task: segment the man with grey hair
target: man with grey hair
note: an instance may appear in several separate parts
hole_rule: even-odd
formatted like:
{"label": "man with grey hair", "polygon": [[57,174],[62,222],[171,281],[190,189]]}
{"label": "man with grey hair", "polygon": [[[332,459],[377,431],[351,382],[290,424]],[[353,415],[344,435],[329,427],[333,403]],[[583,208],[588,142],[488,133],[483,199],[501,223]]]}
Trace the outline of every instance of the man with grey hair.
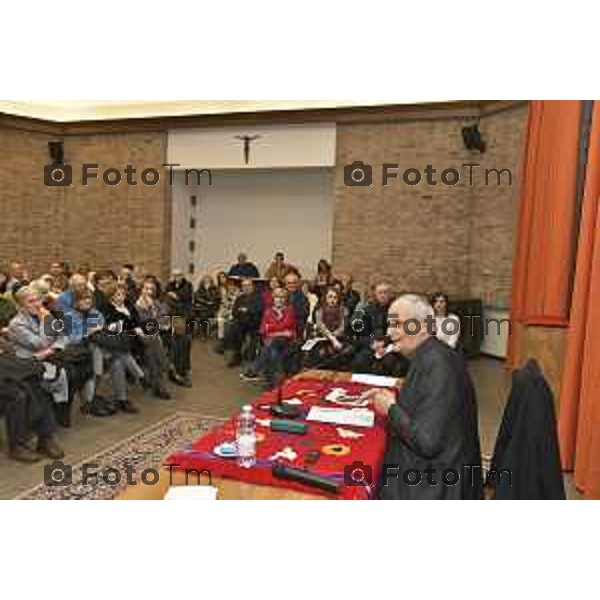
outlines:
{"label": "man with grey hair", "polygon": [[367,395],[373,401],[376,412],[387,418],[388,441],[378,493],[380,499],[480,499],[482,493],[481,460],[475,395],[465,362],[459,354],[435,338],[434,311],[426,298],[412,294],[400,296],[390,307],[388,317],[388,333],[395,350],[411,358],[409,371],[398,396],[392,390],[374,390]]}

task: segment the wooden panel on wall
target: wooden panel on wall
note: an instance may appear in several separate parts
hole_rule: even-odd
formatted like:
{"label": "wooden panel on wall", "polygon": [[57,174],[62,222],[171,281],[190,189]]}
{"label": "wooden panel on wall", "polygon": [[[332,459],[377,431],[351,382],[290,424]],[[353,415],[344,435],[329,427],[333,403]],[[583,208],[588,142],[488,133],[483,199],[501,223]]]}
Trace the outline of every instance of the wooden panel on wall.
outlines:
{"label": "wooden panel on wall", "polygon": [[540,365],[548,382],[554,393],[556,404],[560,402],[559,395],[563,372],[567,330],[563,328],[557,327],[529,326],[513,323],[513,333],[518,328],[518,357],[517,366],[521,366],[530,358],[535,358]]}

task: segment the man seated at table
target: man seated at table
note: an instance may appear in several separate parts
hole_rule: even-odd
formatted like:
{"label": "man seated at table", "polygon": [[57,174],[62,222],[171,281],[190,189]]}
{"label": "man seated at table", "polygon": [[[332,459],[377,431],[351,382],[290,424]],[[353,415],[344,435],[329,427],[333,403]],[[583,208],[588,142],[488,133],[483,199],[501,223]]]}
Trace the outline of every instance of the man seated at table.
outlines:
{"label": "man seated at table", "polygon": [[475,396],[471,380],[462,356],[435,338],[435,317],[433,309],[426,299],[413,294],[401,296],[390,306],[388,332],[396,350],[411,357],[410,368],[398,397],[392,390],[374,390],[368,394],[374,402],[375,412],[387,418],[388,439],[378,494],[380,499],[481,499],[481,459]]}
{"label": "man seated at table", "polygon": [[246,253],[240,253],[237,258],[238,262],[229,269],[228,275],[229,277],[248,278],[256,279],[260,277],[258,269],[253,263],[249,262]]}

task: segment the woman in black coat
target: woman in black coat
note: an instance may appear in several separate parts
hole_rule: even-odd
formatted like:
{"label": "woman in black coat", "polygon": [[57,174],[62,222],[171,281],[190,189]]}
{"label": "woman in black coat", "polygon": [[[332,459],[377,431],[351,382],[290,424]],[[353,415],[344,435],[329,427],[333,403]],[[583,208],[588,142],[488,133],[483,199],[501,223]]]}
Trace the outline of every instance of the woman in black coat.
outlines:
{"label": "woman in black coat", "polygon": [[201,339],[210,339],[214,321],[220,305],[220,293],[211,276],[207,275],[200,282],[193,299],[193,312],[195,321],[197,325],[196,331]]}

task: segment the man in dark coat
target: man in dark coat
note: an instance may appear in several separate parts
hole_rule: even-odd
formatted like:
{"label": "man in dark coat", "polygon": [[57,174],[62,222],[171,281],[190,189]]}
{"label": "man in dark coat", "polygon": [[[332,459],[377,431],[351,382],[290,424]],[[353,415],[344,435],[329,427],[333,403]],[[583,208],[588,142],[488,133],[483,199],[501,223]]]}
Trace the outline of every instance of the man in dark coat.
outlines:
{"label": "man in dark coat", "polygon": [[386,356],[386,348],[390,342],[387,336],[387,319],[388,311],[391,301],[391,288],[386,282],[379,282],[371,287],[371,298],[363,307],[356,310],[351,316],[348,333],[356,338],[354,343],[355,353],[350,366],[352,371],[356,373],[364,373],[381,374],[381,360]]}
{"label": "man in dark coat", "polygon": [[229,277],[246,278],[256,279],[260,277],[258,269],[253,263],[249,262],[246,254],[240,253],[238,256],[238,262],[229,269],[228,275]]}
{"label": "man in dark coat", "polygon": [[242,348],[247,338],[251,339],[257,335],[260,326],[263,308],[261,294],[256,290],[252,279],[247,278],[242,280],[241,293],[236,299],[232,311],[233,320],[226,324],[224,335],[224,345],[227,355],[227,366],[232,367],[238,366],[242,360]]}
{"label": "man in dark coat", "polygon": [[398,396],[390,390],[374,390],[371,394],[376,412],[387,418],[388,441],[378,493],[380,499],[480,499],[482,495],[481,460],[475,394],[464,360],[459,354],[434,338],[434,311],[426,299],[415,295],[403,295],[390,306],[388,332],[395,350],[411,357],[409,372]]}
{"label": "man in dark coat", "polygon": [[171,379],[180,386],[191,387],[191,338],[193,329],[190,325],[193,303],[193,286],[185,277],[181,270],[175,269],[171,280],[166,287],[166,295],[172,324],[170,336],[165,339],[169,353],[175,372],[170,374]]}
{"label": "man in dark coat", "polygon": [[[60,459],[65,455],[55,439],[56,424],[51,399],[42,387],[43,367],[32,359],[17,358],[9,341],[0,334],[0,415],[5,415],[9,457],[20,462],[33,463],[41,460],[44,456],[54,459]],[[32,435],[37,436],[37,445],[35,449],[30,444]]]}

